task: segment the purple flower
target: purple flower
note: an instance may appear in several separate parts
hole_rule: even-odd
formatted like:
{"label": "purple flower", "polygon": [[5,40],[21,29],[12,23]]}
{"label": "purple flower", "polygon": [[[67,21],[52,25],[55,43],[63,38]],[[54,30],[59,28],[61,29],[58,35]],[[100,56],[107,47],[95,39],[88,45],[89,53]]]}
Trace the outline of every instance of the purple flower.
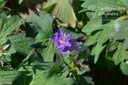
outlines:
{"label": "purple flower", "polygon": [[82,42],[78,42],[73,38],[74,39],[70,39],[70,41],[68,42],[70,42],[72,46],[70,48],[71,52],[73,50],[75,50],[79,51],[78,46],[84,44]]}
{"label": "purple flower", "polygon": [[73,38],[71,34],[69,34],[65,35],[62,31],[63,30],[59,29],[58,32],[51,36],[51,40],[56,43],[56,46],[58,49],[59,50],[64,54],[65,54],[73,50],[77,49],[77,46],[83,43],[79,42],[76,42],[74,38]]}

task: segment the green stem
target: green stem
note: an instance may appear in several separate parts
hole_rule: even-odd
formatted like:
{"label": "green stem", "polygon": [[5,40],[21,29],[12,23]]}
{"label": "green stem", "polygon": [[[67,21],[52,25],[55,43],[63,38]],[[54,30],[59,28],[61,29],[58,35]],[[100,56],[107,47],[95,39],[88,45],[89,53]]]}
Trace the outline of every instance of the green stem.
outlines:
{"label": "green stem", "polygon": [[66,56],[65,58],[68,58],[70,53],[70,51]]}

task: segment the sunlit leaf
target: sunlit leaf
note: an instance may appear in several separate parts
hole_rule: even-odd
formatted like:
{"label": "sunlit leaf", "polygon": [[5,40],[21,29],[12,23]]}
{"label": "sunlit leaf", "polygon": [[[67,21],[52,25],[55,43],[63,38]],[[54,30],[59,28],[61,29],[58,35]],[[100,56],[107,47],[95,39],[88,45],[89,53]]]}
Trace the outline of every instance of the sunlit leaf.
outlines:
{"label": "sunlit leaf", "polygon": [[72,26],[74,28],[76,25],[76,19],[73,9],[71,5],[71,1],[70,3],[71,0],[47,0],[49,1],[45,3],[43,7],[43,8],[47,8],[53,5],[55,5],[55,6],[52,12],[53,15],[58,18],[65,23],[71,24],[69,25]]}
{"label": "sunlit leaf", "polygon": [[28,22],[32,22],[32,25],[33,23],[35,27],[34,30],[38,32],[39,32],[39,35],[40,33],[44,35],[40,35],[43,36],[43,38],[49,38],[52,34],[53,33],[52,30],[52,25],[53,19],[50,15],[43,11],[41,11],[39,15],[39,16],[33,13],[32,13],[28,16],[26,18],[27,23]]}
{"label": "sunlit leaf", "polygon": [[[110,35],[114,29],[113,26],[114,28],[113,23],[113,21],[110,21],[112,22],[105,24],[107,25],[103,25],[103,29],[100,33],[98,37],[97,43],[102,44],[107,41],[110,37]],[[102,36],[101,37],[101,35],[102,35]]]}
{"label": "sunlit leaf", "polygon": [[125,59],[126,55],[124,54],[128,53],[124,50],[122,50],[122,46],[121,45],[123,44],[119,44],[116,52],[114,53],[113,58],[115,64],[117,65],[122,61]]}
{"label": "sunlit leaf", "polygon": [[102,23],[101,19],[96,19],[89,21],[87,24],[87,26],[86,24],[82,30],[84,32],[88,35],[90,35],[92,32],[102,29],[102,24],[100,23]]}
{"label": "sunlit leaf", "polygon": [[51,37],[53,33],[52,29],[52,25],[53,19],[50,15],[43,11],[41,11],[39,15],[39,16],[33,13],[31,14],[27,17],[26,18],[27,22],[33,22],[31,23],[35,25],[34,30],[38,32],[38,33],[35,39],[35,43],[41,43],[41,44],[40,48],[37,49],[42,56],[44,60],[44,61],[49,62],[49,61],[53,61],[54,52],[55,50],[55,46],[53,42],[51,41],[50,37]]}
{"label": "sunlit leaf", "polygon": [[9,70],[11,71],[5,71],[1,70],[0,73],[0,83],[7,84],[9,84],[17,78],[20,74],[19,72],[15,71],[11,70],[13,71]]}
{"label": "sunlit leaf", "polygon": [[23,1],[24,0],[19,0],[18,2],[20,5]]}
{"label": "sunlit leaf", "polygon": [[102,16],[102,14],[106,12],[110,12],[114,10],[123,11],[125,11],[127,8],[126,4],[121,3],[123,2],[127,2],[126,1],[118,2],[120,1],[112,0],[106,0],[108,1],[104,0],[96,0],[95,2],[92,0],[86,0],[82,5],[82,7],[85,9],[82,9],[86,11],[87,10],[91,10],[92,12],[95,11],[94,16],[98,16],[96,17],[101,16]]}
{"label": "sunlit leaf", "polygon": [[34,39],[27,37],[25,37],[25,33],[20,33],[20,34],[9,36],[8,38],[16,50],[21,53],[25,55],[26,55],[33,49],[29,46],[32,45],[34,43]]}
{"label": "sunlit leaf", "polygon": [[98,44],[94,47],[93,48],[91,54],[94,55],[94,62],[95,64],[98,60],[100,54],[106,46],[103,46],[97,43]]}
{"label": "sunlit leaf", "polygon": [[96,32],[98,33],[94,34],[94,36],[92,35],[88,37],[85,43],[86,46],[88,46],[96,43],[98,39],[98,37],[100,33],[101,32]]}
{"label": "sunlit leaf", "polygon": [[123,62],[120,64],[120,68],[123,74],[128,75],[128,63]]}
{"label": "sunlit leaf", "polygon": [[114,40],[111,42],[110,43],[108,46],[108,50],[107,48],[108,51],[112,51],[116,49],[118,47],[119,43],[120,42],[118,42]]}
{"label": "sunlit leaf", "polygon": [[[14,16],[9,19],[8,20],[6,14],[2,13],[0,16],[1,17],[0,20],[0,43],[1,45],[5,43],[7,39],[6,37],[12,33],[15,29],[21,25],[21,20],[18,16]],[[13,23],[13,24],[12,25],[12,23]]]}
{"label": "sunlit leaf", "polygon": [[127,21],[128,23],[128,20],[121,20],[117,22],[120,24],[120,30],[118,31],[115,30],[115,32],[114,30],[112,34],[111,32],[111,36],[116,40],[125,40],[123,42],[123,46],[121,47],[125,50],[126,49],[128,49],[128,29],[127,25],[128,27]]}
{"label": "sunlit leaf", "polygon": [[61,74],[54,74],[51,76],[47,74],[41,74],[43,75],[37,74],[41,76],[36,77],[35,76],[30,84],[31,85],[36,85],[34,84],[38,85],[42,85],[40,84],[47,85],[70,85],[74,83],[74,80],[71,78],[66,78],[66,77],[65,73]]}
{"label": "sunlit leaf", "polygon": [[41,48],[38,49],[38,50],[41,54],[43,57],[44,61],[48,62],[53,61],[54,57],[55,48],[55,44],[53,42],[49,41],[45,43],[44,43]]}

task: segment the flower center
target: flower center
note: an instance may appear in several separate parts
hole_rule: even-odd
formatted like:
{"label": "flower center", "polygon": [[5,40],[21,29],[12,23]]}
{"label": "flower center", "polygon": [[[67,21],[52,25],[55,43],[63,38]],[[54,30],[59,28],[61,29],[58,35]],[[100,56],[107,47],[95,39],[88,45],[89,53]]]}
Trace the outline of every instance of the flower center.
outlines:
{"label": "flower center", "polygon": [[65,39],[61,37],[60,38],[59,40],[61,43],[65,43]]}

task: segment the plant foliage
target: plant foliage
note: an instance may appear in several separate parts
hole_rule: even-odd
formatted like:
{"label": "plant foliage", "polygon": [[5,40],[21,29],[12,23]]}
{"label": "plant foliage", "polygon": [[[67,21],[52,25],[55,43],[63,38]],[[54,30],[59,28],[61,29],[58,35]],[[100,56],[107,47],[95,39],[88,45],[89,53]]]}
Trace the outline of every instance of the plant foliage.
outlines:
{"label": "plant foliage", "polygon": [[0,84],[19,85],[115,85],[128,85],[128,23],[128,0],[66,0],[44,0],[40,1],[32,0],[11,0],[13,1],[5,0],[0,0]]}

